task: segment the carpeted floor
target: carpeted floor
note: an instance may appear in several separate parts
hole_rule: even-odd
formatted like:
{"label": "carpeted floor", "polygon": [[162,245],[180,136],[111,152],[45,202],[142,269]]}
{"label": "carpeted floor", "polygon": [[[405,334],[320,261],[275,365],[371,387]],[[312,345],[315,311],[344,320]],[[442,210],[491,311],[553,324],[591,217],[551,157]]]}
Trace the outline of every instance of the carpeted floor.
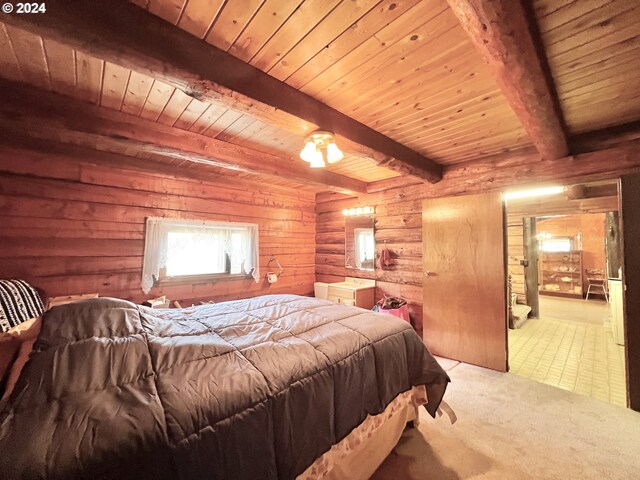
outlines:
{"label": "carpeted floor", "polygon": [[627,479],[640,478],[640,413],[509,374],[503,374],[464,364],[457,364],[448,371],[452,379],[445,398],[459,419],[453,426],[446,415],[433,420],[421,409],[421,423],[416,429],[406,429],[398,445],[373,476],[374,480],[520,479]]}

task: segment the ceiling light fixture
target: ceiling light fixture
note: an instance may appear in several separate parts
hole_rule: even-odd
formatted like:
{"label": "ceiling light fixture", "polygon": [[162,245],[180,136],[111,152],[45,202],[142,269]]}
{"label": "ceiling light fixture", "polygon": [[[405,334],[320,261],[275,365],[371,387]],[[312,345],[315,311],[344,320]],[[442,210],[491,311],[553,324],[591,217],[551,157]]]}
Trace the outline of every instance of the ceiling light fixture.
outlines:
{"label": "ceiling light fixture", "polygon": [[300,158],[309,163],[311,168],[322,168],[326,166],[326,162],[331,164],[340,161],[344,156],[336,144],[334,134],[328,131],[316,130],[307,136],[304,147],[300,153]]}

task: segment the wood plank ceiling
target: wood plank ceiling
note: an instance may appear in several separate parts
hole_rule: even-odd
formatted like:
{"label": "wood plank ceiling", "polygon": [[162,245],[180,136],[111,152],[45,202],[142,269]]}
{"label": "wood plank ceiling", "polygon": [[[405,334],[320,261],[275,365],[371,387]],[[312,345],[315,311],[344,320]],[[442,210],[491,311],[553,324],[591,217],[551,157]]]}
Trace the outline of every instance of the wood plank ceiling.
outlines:
{"label": "wood plank ceiling", "polygon": [[[177,89],[149,76],[94,57],[55,41],[37,36],[0,22],[0,75],[11,80],[25,82],[40,88],[83,100],[98,105],[171,126],[286,158],[293,158],[298,161],[297,155],[304,143],[303,137],[285,131],[242,113],[196,99]],[[371,182],[398,176],[396,172],[376,165],[369,159],[345,152],[345,159],[337,164],[328,166],[331,171],[367,182]],[[199,164],[186,160],[171,160],[155,155],[154,160],[185,168],[203,168]],[[285,180],[269,180],[286,186],[292,182]],[[110,146],[104,150],[116,153],[125,153]],[[153,155],[135,152],[137,156],[148,158]],[[249,176],[234,172],[234,176]]]}
{"label": "wood plank ceiling", "polygon": [[151,0],[134,2],[152,13],[327,104],[443,165],[530,145],[527,135],[497,86],[490,73],[444,0],[309,0],[303,1],[269,0],[203,2],[196,0]]}
{"label": "wood plank ceiling", "polygon": [[640,2],[632,0],[534,0],[534,9],[547,57],[569,133],[575,134],[597,130],[634,121],[640,118]]}
{"label": "wood plank ceiling", "polygon": [[[531,142],[488,69],[445,0],[132,0],[136,5],[356,119],[429,158],[446,165],[531,146]],[[0,75],[144,118],[295,160],[304,139],[242,113],[198,100],[158,80],[0,22]],[[532,5],[569,135],[600,129],[640,119],[638,62],[640,45],[640,4],[631,0],[534,0]],[[374,164],[370,159],[350,154],[342,161],[329,167],[332,171],[367,182],[396,177],[397,173]],[[172,161],[186,168],[201,168],[183,160]]]}

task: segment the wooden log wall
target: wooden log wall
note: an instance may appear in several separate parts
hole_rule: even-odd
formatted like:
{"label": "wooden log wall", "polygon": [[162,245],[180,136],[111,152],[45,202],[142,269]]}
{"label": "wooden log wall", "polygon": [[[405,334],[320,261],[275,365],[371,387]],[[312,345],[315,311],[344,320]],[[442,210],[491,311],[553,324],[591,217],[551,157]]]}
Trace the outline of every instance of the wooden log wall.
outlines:
{"label": "wooden log wall", "polygon": [[[102,296],[113,296],[139,302],[145,299],[165,294],[172,300],[181,300],[187,305],[200,300],[220,301],[271,293],[312,294],[314,279],[315,193],[280,187],[266,187],[262,184],[248,185],[223,177],[217,182],[124,168],[116,169],[88,160],[82,161],[69,158],[0,147],[0,278],[22,278],[43,289],[53,296],[98,292]],[[151,216],[259,223],[261,273],[266,275],[266,266],[271,256],[276,256],[285,270],[277,284],[270,285],[264,280],[257,284],[248,279],[155,288],[148,294],[142,293],[140,285],[143,256],[145,218]]]}
{"label": "wooden log wall", "polygon": [[[639,143],[635,140],[611,148],[555,161],[546,161],[529,154],[508,154],[503,158],[483,159],[473,162],[456,164],[447,169],[442,181],[428,186],[405,177],[399,177],[369,184],[365,195],[349,197],[336,193],[320,193],[316,198],[316,272],[318,281],[334,282],[345,276],[359,276],[378,280],[376,294],[379,299],[384,293],[403,296],[409,301],[414,322],[419,328],[422,323],[422,305],[421,212],[423,199],[498,190],[525,184],[570,182],[611,179],[640,169]],[[376,231],[375,235],[378,254],[386,241],[394,259],[394,265],[382,272],[378,267],[375,272],[359,272],[344,268],[344,224],[341,210],[360,206],[375,206]],[[616,197],[574,200],[573,207],[580,212],[608,211],[613,209],[609,204]],[[532,211],[526,210],[515,212],[509,206],[509,215],[522,217],[554,214],[546,204]],[[567,210],[566,200],[561,207]],[[604,201],[608,206],[602,211]]]}
{"label": "wooden log wall", "polygon": [[[318,194],[316,209],[316,279],[321,282],[334,282],[343,280],[344,276],[377,279],[376,300],[382,298],[384,294],[403,297],[408,301],[413,325],[418,330],[422,330],[422,239],[421,200],[408,200],[403,197],[380,192],[360,199],[340,200],[337,195]],[[375,271],[354,270],[345,268],[345,245],[343,208],[357,205],[368,205],[376,207],[375,216],[375,229],[376,251],[378,255],[385,245],[389,248],[394,264],[381,270],[378,258]],[[367,197],[376,203],[366,204]]]}

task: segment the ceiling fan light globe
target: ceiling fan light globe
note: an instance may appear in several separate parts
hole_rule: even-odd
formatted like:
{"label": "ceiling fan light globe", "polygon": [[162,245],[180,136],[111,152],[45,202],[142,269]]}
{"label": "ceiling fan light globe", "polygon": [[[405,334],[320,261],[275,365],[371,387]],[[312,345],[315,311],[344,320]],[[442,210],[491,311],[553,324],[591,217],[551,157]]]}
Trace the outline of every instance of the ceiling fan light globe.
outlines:
{"label": "ceiling fan light globe", "polygon": [[300,153],[300,158],[306,162],[310,163],[314,160],[317,150],[315,145],[312,141],[308,141],[305,146]]}
{"label": "ceiling fan light globe", "polygon": [[325,166],[325,162],[323,158],[322,154],[320,151],[316,150],[311,161],[310,162],[310,167],[313,168],[324,168]]}
{"label": "ceiling fan light globe", "polygon": [[338,162],[345,157],[339,148],[338,148],[336,144],[332,142],[327,145],[327,161],[331,164]]}

